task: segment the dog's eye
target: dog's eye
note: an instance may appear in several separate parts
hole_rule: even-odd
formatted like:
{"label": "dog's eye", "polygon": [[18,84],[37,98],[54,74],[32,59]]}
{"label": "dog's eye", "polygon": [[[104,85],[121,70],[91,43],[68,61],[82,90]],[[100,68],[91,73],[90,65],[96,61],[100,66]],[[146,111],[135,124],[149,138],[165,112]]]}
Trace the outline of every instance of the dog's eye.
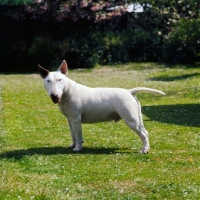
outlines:
{"label": "dog's eye", "polygon": [[63,79],[58,79],[58,81],[61,81]]}
{"label": "dog's eye", "polygon": [[47,80],[47,82],[50,82],[50,80]]}

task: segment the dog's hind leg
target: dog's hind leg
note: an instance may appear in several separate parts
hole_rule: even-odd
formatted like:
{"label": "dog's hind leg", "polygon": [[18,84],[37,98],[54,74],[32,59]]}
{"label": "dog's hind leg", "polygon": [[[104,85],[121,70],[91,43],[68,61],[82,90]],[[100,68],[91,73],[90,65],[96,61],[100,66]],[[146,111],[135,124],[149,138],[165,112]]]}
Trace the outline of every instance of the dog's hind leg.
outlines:
{"label": "dog's hind leg", "polygon": [[150,148],[148,134],[147,130],[146,130],[142,124],[136,125],[136,122],[134,121],[125,121],[125,122],[130,128],[136,132],[141,139],[143,144],[143,148],[141,149],[141,153],[145,153],[144,154],[148,153]]}
{"label": "dog's hind leg", "polygon": [[149,140],[148,133],[146,129],[142,126],[143,127],[138,128],[140,129],[136,131],[135,129],[135,131],[139,136],[141,139],[143,144],[143,148],[141,149],[141,153],[145,153],[144,154],[148,153],[150,149]]}
{"label": "dog's hind leg", "polygon": [[134,98],[136,99],[138,106],[138,112],[139,124],[136,128],[135,131],[139,136],[141,139],[143,143],[143,148],[141,149],[141,153],[144,153],[145,154],[149,152],[150,148],[149,139],[148,132],[145,128],[143,122],[143,120],[141,110],[141,106],[139,102],[136,97]]}
{"label": "dog's hind leg", "polygon": [[148,133],[148,131],[144,128],[143,121],[142,117],[141,108],[139,101],[135,98],[136,102],[134,103],[136,103],[132,110],[128,110],[125,114],[123,112],[123,116],[121,116],[122,118],[125,122],[132,130],[136,132],[141,139],[143,144],[143,149],[142,147],[141,153],[148,153],[148,152],[150,148]]}

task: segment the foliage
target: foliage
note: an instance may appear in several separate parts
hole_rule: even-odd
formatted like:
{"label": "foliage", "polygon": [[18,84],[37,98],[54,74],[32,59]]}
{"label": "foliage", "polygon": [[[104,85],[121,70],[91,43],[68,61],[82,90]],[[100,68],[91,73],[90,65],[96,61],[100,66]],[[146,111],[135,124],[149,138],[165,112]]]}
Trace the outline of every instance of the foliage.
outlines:
{"label": "foliage", "polygon": [[[67,1],[61,1],[35,0],[30,3],[24,3],[24,6],[11,7],[7,6],[0,7],[0,53],[1,71],[35,71],[38,62],[46,66],[50,66],[64,59],[74,68],[89,68],[93,67],[97,64],[113,64],[134,61],[163,61],[167,63],[175,62],[198,64],[199,60],[199,43],[194,42],[199,34],[199,29],[194,28],[190,31],[190,35],[185,42],[181,41],[181,37],[186,38],[187,32],[193,25],[199,27],[199,13],[200,5],[197,0],[173,1],[169,0],[161,1],[146,0],[148,1],[138,1],[143,6],[144,12],[140,13],[127,13],[127,7],[133,1],[88,1],[84,0],[78,1],[73,0]],[[116,8],[108,12],[107,8]]]}
{"label": "foliage", "polygon": [[[75,0],[58,0],[54,1],[44,0],[33,0],[26,4],[25,3],[25,7],[24,12],[20,13],[19,12],[18,18],[22,18],[27,14],[29,14],[32,19],[41,19],[45,21],[54,20],[59,21],[63,21],[63,19],[70,19],[74,21],[85,18],[85,19],[94,21],[96,22],[102,20],[107,19],[121,15],[126,12],[127,7],[128,5],[131,1],[124,0],[120,1],[119,0],[109,1],[83,0],[79,1]],[[110,12],[108,13],[110,14],[106,13],[106,9],[113,6],[120,6],[120,8],[114,9],[115,10]],[[9,2],[8,0],[8,4],[10,4]],[[17,2],[20,0],[16,1]]]}
{"label": "foliage", "polygon": [[51,60],[55,58],[55,56],[54,56],[59,48],[58,47],[58,43],[50,37],[48,36],[44,37],[38,37],[34,38],[33,43],[32,41],[31,45],[28,50],[28,56],[33,60],[39,60],[40,62],[41,63],[45,65],[49,65]]}
{"label": "foliage", "polygon": [[[7,41],[2,41],[2,46],[4,46],[4,51],[2,51],[2,57],[7,58],[2,63],[2,71],[15,71],[16,68],[19,71],[35,71],[38,63],[42,64],[44,66],[49,67],[54,64],[58,64],[62,59],[66,59],[70,68],[89,68],[93,67],[98,63],[103,65],[121,63],[131,61],[156,61],[161,60],[161,52],[160,43],[162,42],[162,38],[156,33],[151,33],[147,32],[142,29],[119,30],[120,31],[114,32],[109,30],[103,32],[98,29],[91,28],[84,30],[73,28],[65,37],[59,34],[59,38],[51,35],[39,33],[35,36],[31,34],[26,34],[26,41],[17,37]],[[22,24],[18,24],[15,31],[24,30]],[[30,25],[30,30],[34,31],[31,24],[26,24],[27,29]],[[11,34],[9,38],[13,37],[11,32]],[[14,45],[12,41],[16,41]],[[16,66],[16,60],[18,61]]]}
{"label": "foliage", "polygon": [[142,30],[119,31],[115,33],[111,31],[103,32],[90,30],[89,34],[76,33],[71,40],[67,39],[69,41],[69,49],[62,48],[65,53],[64,57],[65,57],[69,65],[73,68],[81,67],[79,68],[92,67],[98,63],[102,65],[109,64],[113,64],[131,61],[154,61],[161,57],[160,50],[160,45],[161,39],[156,33],[153,38],[152,35]]}
{"label": "foliage", "polygon": [[[144,86],[159,89],[165,92],[167,96],[163,96],[147,93],[138,93],[137,97],[142,105],[144,124],[149,133],[151,148],[149,155],[138,154],[142,144],[138,136],[126,126],[123,120],[117,123],[111,122],[83,125],[84,146],[82,153],[75,153],[67,147],[71,141],[69,129],[65,119],[61,114],[57,106],[52,103],[43,86],[43,82],[38,74],[14,75],[0,75],[0,128],[1,132],[0,139],[0,199],[103,199],[107,200],[126,199],[199,199],[200,193],[200,175],[199,171],[200,161],[199,157],[200,139],[199,117],[200,112],[199,101],[200,97],[199,80],[199,69],[191,68],[186,70],[186,66],[178,66],[169,69],[167,65],[157,65],[153,63],[131,63],[126,65],[108,66],[91,70],[75,70],[69,72],[69,77],[80,83],[94,87],[116,87],[131,88],[136,86]],[[55,65],[53,69],[57,69],[59,65]]]}
{"label": "foliage", "polygon": [[164,60],[167,61],[183,63],[200,63],[200,55],[199,51],[200,47],[200,19],[181,19],[174,28],[165,39],[164,44]]}
{"label": "foliage", "polygon": [[29,3],[27,4],[32,3],[32,0],[1,0],[0,5],[23,5]]}

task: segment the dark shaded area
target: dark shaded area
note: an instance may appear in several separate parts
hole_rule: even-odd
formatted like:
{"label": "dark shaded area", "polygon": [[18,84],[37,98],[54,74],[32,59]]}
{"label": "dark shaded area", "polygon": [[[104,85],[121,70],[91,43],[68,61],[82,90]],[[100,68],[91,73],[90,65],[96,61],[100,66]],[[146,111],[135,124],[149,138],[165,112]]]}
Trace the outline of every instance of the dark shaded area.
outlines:
{"label": "dark shaded area", "polygon": [[31,148],[27,149],[15,150],[7,152],[4,152],[0,154],[0,159],[8,158],[21,159],[25,156],[42,155],[47,155],[66,154],[76,154],[80,153],[81,154],[115,154],[120,152],[121,153],[139,153],[139,151],[135,152],[130,151],[126,149],[112,148],[102,148],[104,147],[96,148],[91,148],[83,147],[83,150],[80,152],[74,152],[71,148],[63,147],[40,147],[36,148]]}
{"label": "dark shaded area", "polygon": [[175,105],[168,105],[148,106],[143,106],[142,109],[142,113],[145,115],[151,119],[149,120],[170,124],[180,125],[183,126],[200,127],[200,104],[179,104]]}
{"label": "dark shaded area", "polygon": [[194,77],[195,76],[199,76],[200,74],[200,73],[193,73],[191,74],[186,74],[178,76],[170,76],[166,75],[154,77],[148,79],[148,80],[155,81],[166,81],[170,82],[171,81],[184,80],[188,78]]}
{"label": "dark shaded area", "polygon": [[105,46],[102,41],[104,37],[103,32],[115,30],[116,31],[122,30],[126,28],[126,15],[119,16],[95,24],[93,20],[89,20],[86,18],[79,18],[74,21],[69,18],[64,18],[61,20],[56,19],[55,14],[59,14],[60,5],[58,1],[55,1],[56,7],[52,4],[44,13],[38,8],[40,10],[33,12],[27,12],[24,6],[0,6],[0,72],[12,72],[16,73],[27,72],[36,72],[38,64],[49,69],[53,66],[58,66],[63,59],[66,60],[70,68],[87,68],[94,67],[99,60],[109,60],[107,59],[103,59]]}

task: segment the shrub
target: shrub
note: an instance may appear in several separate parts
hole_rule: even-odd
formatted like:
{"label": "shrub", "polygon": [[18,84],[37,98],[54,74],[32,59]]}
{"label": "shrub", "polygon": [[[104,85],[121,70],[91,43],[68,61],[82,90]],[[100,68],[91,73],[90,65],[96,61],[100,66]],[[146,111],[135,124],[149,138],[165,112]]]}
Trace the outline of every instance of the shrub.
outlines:
{"label": "shrub", "polygon": [[125,31],[125,30],[114,32],[113,31],[101,32],[97,30],[84,35],[82,33],[78,33],[71,38],[71,41],[68,37],[69,45],[69,49],[64,52],[66,52],[65,57],[68,63],[74,68],[80,67],[81,68],[87,68],[94,67],[98,63],[103,65],[106,64],[113,64],[126,62],[133,61],[159,61],[161,58],[161,37],[156,33],[146,32],[143,30],[135,30]]}
{"label": "shrub", "polygon": [[200,63],[200,51],[199,53],[200,45],[200,19],[181,19],[177,24],[175,28],[169,33],[168,37],[166,37],[164,41],[163,52],[163,58],[165,62],[186,63],[195,64]]}
{"label": "shrub", "polygon": [[27,54],[35,64],[36,65],[39,63],[45,66],[46,66],[50,65],[55,58],[56,53],[59,49],[59,43],[58,43],[49,36],[38,36],[34,38],[30,46],[29,46]]}
{"label": "shrub", "polygon": [[33,1],[31,0],[1,0],[0,4],[3,5],[21,5],[25,4],[30,3]]}
{"label": "shrub", "polygon": [[46,0],[38,1],[4,0],[0,7],[0,71],[33,71],[37,70],[37,62],[45,66],[57,65],[62,59],[66,59],[71,68],[90,68],[94,66],[98,63],[103,65],[135,61],[158,61],[188,63],[199,63],[200,58],[199,47],[200,30],[199,19],[199,8],[200,4],[195,0],[175,1],[137,1],[145,4],[143,13],[125,13],[125,7],[107,12],[106,8],[116,5],[123,5],[130,1],[114,1],[107,3],[104,1],[77,1],[50,1]]}
{"label": "shrub", "polygon": [[100,61],[103,51],[103,43],[102,34],[99,32],[93,32],[89,30],[83,32],[79,31],[64,40],[69,42],[69,49],[67,49],[66,48],[64,57],[65,57],[67,61],[71,68],[89,68],[93,67]]}
{"label": "shrub", "polygon": [[137,30],[133,30],[127,34],[129,34],[129,42],[128,40],[129,48],[129,56],[131,61],[160,61],[161,59],[161,48],[162,38],[156,31],[154,32],[146,32],[145,30],[139,29],[135,29]]}

